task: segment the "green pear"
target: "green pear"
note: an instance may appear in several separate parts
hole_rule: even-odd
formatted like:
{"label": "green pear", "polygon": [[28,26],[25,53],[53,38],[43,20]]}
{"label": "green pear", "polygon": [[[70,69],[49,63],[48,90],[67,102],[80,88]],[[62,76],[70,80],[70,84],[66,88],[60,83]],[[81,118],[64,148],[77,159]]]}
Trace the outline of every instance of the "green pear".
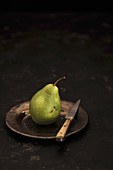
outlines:
{"label": "green pear", "polygon": [[32,120],[36,123],[40,125],[48,125],[54,123],[59,116],[61,111],[61,100],[59,94],[59,90],[57,86],[56,85],[60,80],[66,78],[64,77],[63,77],[59,79],[53,84],[49,84],[44,87],[40,90],[32,97],[30,102],[29,109]]}

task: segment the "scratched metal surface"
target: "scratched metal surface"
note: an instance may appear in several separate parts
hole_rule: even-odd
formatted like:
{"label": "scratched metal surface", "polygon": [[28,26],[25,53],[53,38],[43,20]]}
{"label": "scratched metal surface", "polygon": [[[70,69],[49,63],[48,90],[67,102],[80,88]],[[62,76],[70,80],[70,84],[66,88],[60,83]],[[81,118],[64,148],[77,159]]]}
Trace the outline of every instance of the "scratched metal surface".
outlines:
{"label": "scratched metal surface", "polygon": [[[0,170],[19,170],[44,169],[55,170],[59,169],[86,170],[109,170],[113,169],[113,164],[112,160],[113,156],[113,131],[112,127],[113,121],[113,43],[113,29],[112,14],[96,13],[15,13],[1,13],[0,16],[0,109],[1,107],[0,116]],[[30,139],[16,134],[6,127],[5,122],[5,117],[10,108],[22,102],[29,100],[34,93],[50,82],[52,83],[62,76],[66,76],[66,79],[57,85],[59,86],[61,99],[74,102],[79,98],[81,98],[81,105],[87,112],[89,116],[89,125],[81,132],[68,138],[61,145],[53,140]]]}

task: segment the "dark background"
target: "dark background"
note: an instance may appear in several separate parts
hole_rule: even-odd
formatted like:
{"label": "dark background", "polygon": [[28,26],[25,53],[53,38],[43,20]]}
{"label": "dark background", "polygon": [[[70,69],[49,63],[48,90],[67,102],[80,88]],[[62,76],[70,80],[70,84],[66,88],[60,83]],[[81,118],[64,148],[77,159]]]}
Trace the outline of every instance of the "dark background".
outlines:
{"label": "dark background", "polygon": [[[92,6],[90,7],[82,5],[77,7],[65,8],[61,6],[59,8],[44,6],[36,5],[30,2],[27,3],[18,1],[13,4],[9,2],[0,6],[1,11],[0,16],[0,105],[1,109],[0,114],[0,169],[3,170],[21,170],[41,169],[58,170],[56,169],[89,170],[109,170],[113,169],[113,131],[112,127],[113,121],[113,15],[111,7],[104,6],[100,8]],[[60,92],[61,99],[74,102],[79,98],[82,100],[81,105],[87,112],[89,116],[89,122],[87,126],[84,130],[77,134],[67,138],[61,145],[52,140],[39,140],[31,139],[16,134],[7,128],[5,124],[5,117],[10,108],[26,100],[30,100],[33,94],[48,83],[53,83],[62,76],[66,76],[66,80],[62,81],[58,85]]]}

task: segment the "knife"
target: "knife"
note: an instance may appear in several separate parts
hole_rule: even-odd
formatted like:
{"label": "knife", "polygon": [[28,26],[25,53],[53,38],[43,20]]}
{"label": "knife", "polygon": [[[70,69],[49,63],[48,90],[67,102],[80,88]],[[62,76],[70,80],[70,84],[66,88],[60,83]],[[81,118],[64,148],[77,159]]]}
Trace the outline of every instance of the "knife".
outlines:
{"label": "knife", "polygon": [[71,122],[75,116],[79,107],[80,103],[80,98],[74,105],[67,115],[65,116],[66,120],[59,131],[58,132],[56,136],[56,141],[63,142],[65,138],[65,136]]}

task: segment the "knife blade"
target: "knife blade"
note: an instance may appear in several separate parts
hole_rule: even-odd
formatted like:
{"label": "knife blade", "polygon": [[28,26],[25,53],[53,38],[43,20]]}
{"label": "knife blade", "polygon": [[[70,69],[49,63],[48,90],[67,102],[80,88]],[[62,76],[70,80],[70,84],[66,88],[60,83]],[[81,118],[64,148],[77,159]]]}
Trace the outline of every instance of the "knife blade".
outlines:
{"label": "knife blade", "polygon": [[80,98],[74,105],[66,116],[65,115],[66,120],[59,131],[58,132],[56,136],[56,141],[63,142],[65,138],[65,136],[71,122],[74,118],[76,114],[80,104]]}

